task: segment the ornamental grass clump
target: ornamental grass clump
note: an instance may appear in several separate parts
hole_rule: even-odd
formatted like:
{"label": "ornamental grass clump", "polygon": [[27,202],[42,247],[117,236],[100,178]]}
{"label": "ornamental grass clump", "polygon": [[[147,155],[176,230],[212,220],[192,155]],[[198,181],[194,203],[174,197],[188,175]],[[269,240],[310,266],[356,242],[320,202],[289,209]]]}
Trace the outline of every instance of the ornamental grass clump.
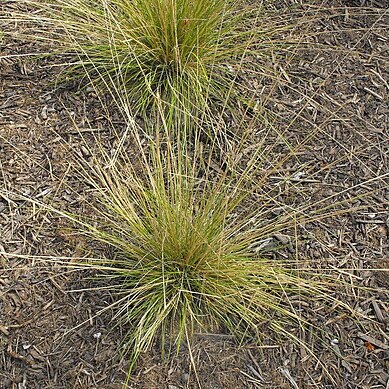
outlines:
{"label": "ornamental grass clump", "polygon": [[[81,257],[61,258],[31,257],[62,264],[65,268],[91,270],[95,278],[86,280],[79,289],[93,293],[100,289],[112,295],[112,302],[93,316],[113,311],[112,328],[119,328],[122,342],[120,351],[129,357],[129,374],[134,367],[140,355],[158,343],[163,352],[179,351],[184,344],[190,348],[195,333],[224,332],[234,334],[238,340],[261,342],[263,333],[277,341],[291,339],[315,358],[315,345],[308,344],[299,334],[309,332],[321,340],[325,328],[312,329],[309,315],[315,315],[317,306],[346,311],[353,316],[354,311],[336,297],[343,286],[342,275],[347,269],[336,270],[336,265],[321,265],[319,260],[312,263],[299,256],[297,232],[300,225],[353,210],[352,202],[360,197],[337,201],[350,190],[342,190],[312,204],[305,199],[290,202],[282,196],[292,188],[271,183],[272,179],[287,161],[294,158],[306,144],[290,145],[290,153],[275,155],[273,146],[283,139],[282,133],[272,146],[264,144],[268,134],[261,132],[262,140],[254,145],[248,142],[254,128],[247,128],[243,137],[231,143],[229,153],[220,160],[220,147],[201,144],[201,130],[182,130],[196,134],[190,147],[180,138],[173,142],[168,120],[163,121],[151,131],[141,131],[128,114],[128,127],[119,133],[114,146],[100,142],[97,134],[94,143],[90,138],[84,142],[88,157],[77,155],[73,144],[68,145],[75,153],[76,174],[86,185],[86,212],[81,213],[79,208],[69,213],[49,202],[18,196],[44,209],[61,216],[74,223],[79,234],[88,238]],[[267,242],[280,232],[295,237],[296,254],[280,255],[287,241],[270,248]],[[71,192],[75,190],[69,185],[65,188]]]}
{"label": "ornamental grass clump", "polygon": [[[122,350],[130,354],[130,373],[142,351],[148,350],[158,340],[163,350],[179,350],[183,341],[189,346],[194,332],[226,330],[241,339],[261,339],[262,326],[268,327],[278,336],[291,338],[305,346],[289,328],[304,328],[308,322],[290,303],[293,298],[304,296],[326,303],[334,303],[331,287],[341,285],[323,273],[299,264],[298,258],[274,258],[261,253],[261,243],[275,233],[294,225],[299,220],[321,219],[319,214],[308,212],[309,207],[305,206],[270,219],[272,197],[254,196],[255,192],[260,189],[262,180],[272,173],[272,169],[254,186],[253,182],[258,166],[263,165],[262,154],[256,152],[242,169],[232,163],[222,171],[210,168],[212,153],[208,155],[196,147],[189,154],[188,149],[171,142],[167,133],[163,138],[158,137],[146,147],[139,136],[135,135],[136,151],[122,151],[113,158],[103,153],[102,157],[95,156],[81,172],[92,189],[96,201],[93,221],[79,215],[63,214],[78,225],[82,234],[109,248],[98,253],[99,258],[79,263],[72,262],[70,266],[80,268],[93,268],[104,282],[101,287],[117,296],[111,307],[115,312],[113,322],[125,332]],[[140,156],[139,162],[134,162],[134,155]],[[248,201],[253,196],[261,201]]]}
{"label": "ornamental grass clump", "polygon": [[52,42],[52,54],[68,54],[66,77],[71,79],[80,78],[109,90],[117,89],[126,93],[133,107],[143,110],[154,106],[156,100],[164,102],[167,110],[172,109],[176,115],[180,112],[192,114],[202,114],[215,104],[222,108],[226,103],[236,107],[236,100],[244,101],[243,91],[253,86],[238,87],[242,74],[249,72],[261,75],[263,63],[261,58],[270,56],[276,46],[280,49],[281,43],[274,38],[276,32],[283,31],[286,27],[275,22],[264,25],[259,16],[262,8],[249,6],[246,2],[239,3],[234,0],[69,0],[37,1],[21,0],[38,11],[15,14],[14,20],[33,22],[31,30],[26,30],[24,38],[31,34],[30,39]]}

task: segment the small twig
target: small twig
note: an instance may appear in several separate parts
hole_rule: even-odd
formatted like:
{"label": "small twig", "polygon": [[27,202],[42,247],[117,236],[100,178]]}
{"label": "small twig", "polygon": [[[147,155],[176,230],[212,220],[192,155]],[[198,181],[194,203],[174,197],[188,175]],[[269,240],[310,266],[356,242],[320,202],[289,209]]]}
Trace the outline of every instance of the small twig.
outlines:
{"label": "small twig", "polygon": [[19,360],[28,365],[31,366],[35,363],[30,359],[17,353],[10,350],[7,350],[7,353],[13,358]]}
{"label": "small twig", "polygon": [[375,300],[372,301],[373,308],[377,317],[378,320],[383,323],[385,322],[385,319],[380,308]]}
{"label": "small twig", "polygon": [[380,95],[374,91],[368,88],[369,87],[364,87],[364,90],[374,96],[381,100],[384,100],[384,98]]}
{"label": "small twig", "polygon": [[106,129],[104,128],[78,128],[77,130],[69,131],[68,134],[74,134],[85,133],[102,132],[106,131]]}
{"label": "small twig", "polygon": [[385,224],[385,222],[381,220],[369,220],[357,219],[355,220],[357,223],[370,224]]}

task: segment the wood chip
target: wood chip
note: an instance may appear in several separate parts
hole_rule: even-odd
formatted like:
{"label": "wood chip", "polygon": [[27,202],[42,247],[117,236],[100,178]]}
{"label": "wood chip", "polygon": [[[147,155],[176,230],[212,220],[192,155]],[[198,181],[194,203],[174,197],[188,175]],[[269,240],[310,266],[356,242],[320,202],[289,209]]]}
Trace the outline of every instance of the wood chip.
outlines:
{"label": "wood chip", "polygon": [[374,337],[367,335],[364,334],[360,332],[357,333],[359,334],[357,334],[359,338],[374,345],[379,348],[385,350],[389,350],[389,346],[379,340],[374,338]]}
{"label": "wood chip", "polygon": [[373,308],[377,317],[378,320],[383,323],[385,322],[385,319],[379,306],[375,300],[372,301]]}

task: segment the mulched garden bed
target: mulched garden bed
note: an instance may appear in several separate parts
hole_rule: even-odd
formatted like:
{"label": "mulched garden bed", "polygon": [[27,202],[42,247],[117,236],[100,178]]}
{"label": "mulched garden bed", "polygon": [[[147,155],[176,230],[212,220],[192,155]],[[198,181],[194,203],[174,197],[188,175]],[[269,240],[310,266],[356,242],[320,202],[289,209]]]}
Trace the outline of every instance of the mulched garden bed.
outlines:
{"label": "mulched garden bed", "polygon": [[[299,255],[322,266],[353,267],[354,283],[365,286],[365,290],[350,287],[348,295],[338,296],[367,318],[357,320],[336,313],[333,308],[295,303],[297,309],[307,310],[313,326],[323,331],[320,341],[308,332],[299,334],[309,344],[314,343],[317,360],[296,344],[276,339],[264,329],[264,343],[260,346],[248,343],[239,345],[229,335],[222,333],[197,336],[191,350],[198,369],[193,371],[186,347],[169,361],[161,360],[158,346],[141,356],[129,386],[135,388],[169,388],[198,387],[199,382],[203,388],[389,388],[389,277],[387,271],[389,267],[389,177],[384,175],[389,173],[389,22],[389,13],[384,1],[328,1],[319,3],[331,7],[312,31],[311,41],[324,44],[334,50],[301,50],[285,66],[285,72],[292,78],[294,89],[287,83],[274,92],[267,104],[278,116],[280,127],[289,123],[303,106],[304,114],[289,129],[287,137],[294,144],[305,138],[314,124],[322,128],[268,184],[289,186],[291,193],[297,185],[300,195],[294,201],[316,202],[327,198],[336,191],[352,188],[344,193],[343,198],[369,194],[357,201],[365,208],[299,227]],[[71,257],[81,253],[86,243],[66,233],[66,227],[58,217],[25,202],[19,195],[0,196],[0,249],[15,256],[0,257],[0,388],[121,388],[126,375],[126,360],[117,354],[121,333],[111,330],[110,310],[95,318],[96,312],[110,304],[112,297],[104,292],[79,291],[91,284],[87,273],[67,271],[57,265],[21,258],[17,254]],[[83,209],[87,189],[69,167],[74,152],[88,159],[88,153],[78,132],[74,130],[69,114],[82,129],[86,139],[97,134],[108,146],[114,137],[107,126],[107,118],[94,91],[55,87],[55,79],[59,69],[52,59],[35,61],[21,56],[0,60],[0,188],[38,199],[50,198],[65,209]],[[0,56],[28,53],[34,50],[34,45],[5,40],[0,46]],[[17,2],[6,1],[0,4],[0,10],[11,12],[17,9]],[[289,239],[286,255],[295,255],[294,239]],[[283,240],[283,236],[273,236],[270,245]],[[292,176],[303,166],[306,174]],[[286,144],[279,143],[277,150],[282,153]],[[323,370],[323,364],[332,376],[332,381]],[[303,100],[302,93],[315,98]]]}

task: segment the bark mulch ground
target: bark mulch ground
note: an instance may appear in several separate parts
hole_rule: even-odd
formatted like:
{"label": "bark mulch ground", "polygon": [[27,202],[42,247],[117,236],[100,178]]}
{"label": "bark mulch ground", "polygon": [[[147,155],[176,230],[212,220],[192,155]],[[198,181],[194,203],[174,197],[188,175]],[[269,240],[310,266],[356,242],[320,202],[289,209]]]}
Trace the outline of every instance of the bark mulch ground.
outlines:
{"label": "bark mulch ground", "polygon": [[[187,348],[167,361],[161,359],[158,345],[142,356],[128,386],[136,388],[170,388],[198,387],[199,382],[203,388],[389,388],[389,247],[389,180],[384,175],[389,173],[389,61],[389,13],[384,1],[362,1],[320,1],[330,8],[313,28],[310,40],[327,46],[324,50],[301,50],[283,66],[287,78],[265,104],[278,116],[280,129],[288,125],[287,138],[293,145],[305,138],[313,128],[322,128],[271,180],[269,186],[280,185],[284,197],[297,189],[295,197],[283,198],[284,202],[302,201],[315,204],[342,190],[337,199],[356,198],[352,203],[365,208],[340,214],[322,221],[298,226],[300,256],[314,262],[319,267],[355,268],[344,273],[345,280],[364,286],[365,290],[349,287],[348,294],[336,296],[367,317],[357,320],[346,315],[337,314],[333,307],[312,305],[308,302],[294,302],[296,309],[306,310],[313,326],[321,331],[320,340],[308,332],[298,333],[315,351],[315,358],[296,344],[276,339],[264,329],[264,343],[260,346],[250,342],[239,346],[230,335],[221,333],[196,336],[191,349],[198,371],[193,372]],[[97,134],[109,146],[114,138],[107,126],[107,119],[94,92],[72,88],[58,88],[55,84],[58,69],[53,60],[32,60],[26,57],[0,59],[0,187],[21,195],[0,196],[0,250],[15,256],[0,257],[0,388],[120,388],[126,376],[126,360],[117,353],[121,337],[120,330],[111,331],[110,310],[95,318],[98,311],[109,305],[113,298],[102,291],[81,291],[91,283],[86,273],[66,271],[55,263],[45,263],[19,256],[36,255],[72,257],[82,252],[85,242],[70,235],[60,218],[24,201],[22,195],[41,200],[50,200],[66,209],[84,209],[86,188],[71,170],[73,153],[89,158],[79,133],[75,131],[69,116],[79,125],[86,140]],[[7,40],[0,44],[0,56],[31,52],[33,45]],[[281,241],[288,246],[282,255],[295,256],[294,231],[286,231],[285,235],[270,237],[266,246]],[[9,12],[18,8],[17,2],[4,1],[0,7]],[[277,152],[285,152],[286,143],[279,142]],[[301,115],[293,120],[303,107]]]}

